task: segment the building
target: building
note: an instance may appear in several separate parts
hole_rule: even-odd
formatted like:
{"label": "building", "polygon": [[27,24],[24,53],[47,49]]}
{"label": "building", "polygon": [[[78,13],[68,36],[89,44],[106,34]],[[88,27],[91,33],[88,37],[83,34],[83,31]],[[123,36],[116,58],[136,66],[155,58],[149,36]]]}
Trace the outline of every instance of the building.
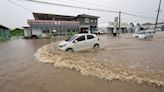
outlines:
{"label": "building", "polygon": [[87,31],[87,30],[96,31],[97,27],[97,21],[99,17],[95,16],[87,15],[85,14],[74,16],[59,15],[53,14],[37,13],[33,13],[34,19],[30,20],[27,20],[29,27],[24,27],[25,31],[25,36],[38,35],[36,36],[46,37],[53,34],[54,35],[63,36],[67,35],[71,32],[83,33]]}
{"label": "building", "polygon": [[0,25],[0,41],[10,39],[10,32],[9,28],[6,27],[2,25]]}
{"label": "building", "polygon": [[[119,32],[123,33],[127,32],[128,24],[129,23],[122,22],[121,24],[120,22],[120,27],[121,31]],[[109,34],[110,33],[112,33],[115,27],[115,22],[109,22],[108,27]],[[119,30],[118,24],[117,26],[117,30]]]}
{"label": "building", "polygon": [[79,28],[80,32],[85,32],[86,30],[90,30],[92,32],[97,30],[98,20],[99,17],[95,16],[88,15],[84,14],[80,15],[79,14],[76,18],[76,19],[80,24]]}
{"label": "building", "polygon": [[154,24],[152,23],[146,22],[148,23],[145,23],[141,25],[143,28],[147,30],[148,29],[154,29]]}

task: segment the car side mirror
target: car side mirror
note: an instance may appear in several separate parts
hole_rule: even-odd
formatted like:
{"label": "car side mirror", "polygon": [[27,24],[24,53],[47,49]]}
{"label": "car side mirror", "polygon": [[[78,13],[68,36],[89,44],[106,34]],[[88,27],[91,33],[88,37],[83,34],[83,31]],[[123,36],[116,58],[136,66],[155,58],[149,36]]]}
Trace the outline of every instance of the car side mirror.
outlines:
{"label": "car side mirror", "polygon": [[75,40],[74,41],[73,43],[77,43],[79,41]]}

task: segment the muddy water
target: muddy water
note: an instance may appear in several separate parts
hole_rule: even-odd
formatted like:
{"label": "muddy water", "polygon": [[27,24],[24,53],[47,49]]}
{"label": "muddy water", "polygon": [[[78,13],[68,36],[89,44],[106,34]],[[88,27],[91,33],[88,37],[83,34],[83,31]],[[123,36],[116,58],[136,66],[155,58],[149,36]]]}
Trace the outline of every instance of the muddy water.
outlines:
{"label": "muddy water", "polygon": [[46,45],[39,49],[35,55],[36,57],[40,62],[49,63],[53,64],[56,67],[64,67],[69,69],[73,69],[79,71],[82,75],[98,77],[98,78],[108,80],[117,80],[129,82],[134,82],[140,84],[146,84],[151,86],[163,88],[164,86],[164,61],[163,63],[164,57],[164,43],[160,40],[164,38],[160,32],[152,41],[139,40],[133,39],[129,36],[129,38],[127,34],[120,37],[114,38],[110,36],[106,35],[104,36],[100,36],[101,45],[101,49],[95,49],[74,53],[66,53],[59,51],[56,47],[58,43],[59,42],[54,42],[50,44]]}
{"label": "muddy water", "polygon": [[[62,39],[49,39],[27,40],[14,40],[3,43],[0,43],[0,92],[55,92],[53,91],[62,92],[75,92],[79,91],[84,92],[110,92],[108,91],[117,92],[162,92],[162,87],[161,87],[163,79],[163,55],[163,45],[162,40],[155,40],[150,42],[134,40],[138,43],[136,45],[130,37],[123,36],[124,40],[120,40],[120,38],[113,38],[109,36],[101,36],[101,49],[97,49],[80,52],[72,54],[64,53],[59,51],[55,48],[58,40]],[[40,63],[36,61],[46,62],[49,64]],[[136,55],[137,59],[133,57]],[[106,80],[113,80],[111,81],[104,81]],[[148,77],[147,81],[144,80]],[[35,53],[36,57],[33,57]],[[88,76],[82,76],[86,74]],[[53,66],[58,67],[57,69]],[[143,72],[143,70],[147,72]],[[149,75],[153,77],[149,77]],[[149,53],[149,55],[146,54]]]}

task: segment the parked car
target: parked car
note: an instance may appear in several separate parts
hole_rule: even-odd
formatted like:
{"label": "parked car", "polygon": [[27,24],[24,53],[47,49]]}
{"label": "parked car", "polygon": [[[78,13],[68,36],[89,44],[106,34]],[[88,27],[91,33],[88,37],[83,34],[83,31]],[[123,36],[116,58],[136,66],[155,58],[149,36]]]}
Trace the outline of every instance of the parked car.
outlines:
{"label": "parked car", "polygon": [[134,38],[145,39],[149,39],[153,38],[154,34],[155,34],[154,30],[145,30],[147,31],[142,31],[136,32],[133,36]]}
{"label": "parked car", "polygon": [[99,38],[94,34],[77,34],[73,36],[64,41],[62,41],[58,44],[58,48],[61,50],[71,52],[85,50],[93,48],[99,48]]}
{"label": "parked car", "polygon": [[157,28],[154,30],[158,31],[161,31],[161,28]]}
{"label": "parked car", "polygon": [[104,34],[107,33],[103,30],[100,30],[92,32],[95,34],[102,35],[100,34]]}

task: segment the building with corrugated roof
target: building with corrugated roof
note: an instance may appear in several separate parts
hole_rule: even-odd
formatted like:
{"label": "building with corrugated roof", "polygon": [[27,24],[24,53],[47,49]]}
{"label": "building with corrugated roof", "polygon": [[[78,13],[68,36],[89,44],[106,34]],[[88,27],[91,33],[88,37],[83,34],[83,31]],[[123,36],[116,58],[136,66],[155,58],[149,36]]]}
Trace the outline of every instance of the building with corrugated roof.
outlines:
{"label": "building with corrugated roof", "polygon": [[9,28],[2,25],[0,25],[0,41],[10,39],[10,29]]}
{"label": "building with corrugated roof", "polygon": [[34,19],[31,19],[27,20],[28,24],[29,24],[29,28],[27,28],[26,26],[25,31],[26,36],[37,35],[37,36],[46,37],[51,34],[60,36],[64,36],[69,34],[70,32],[83,33],[87,31],[87,30],[96,31],[97,29],[98,18],[100,17],[89,15],[84,14],[75,16],[59,15],[53,14],[37,13],[33,13]]}

